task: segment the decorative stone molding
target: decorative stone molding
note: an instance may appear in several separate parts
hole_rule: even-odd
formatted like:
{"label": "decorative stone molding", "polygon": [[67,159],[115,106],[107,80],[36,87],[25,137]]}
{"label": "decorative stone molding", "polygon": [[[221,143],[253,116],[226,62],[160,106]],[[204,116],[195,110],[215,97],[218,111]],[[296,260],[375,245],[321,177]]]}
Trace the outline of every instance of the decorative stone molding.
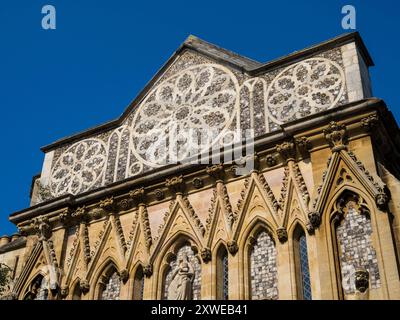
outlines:
{"label": "decorative stone molding", "polygon": [[368,132],[372,132],[377,126],[379,122],[379,119],[377,115],[375,114],[362,119],[361,120],[361,126]]}
{"label": "decorative stone molding", "polygon": [[163,200],[165,196],[163,191],[160,189],[156,189],[154,192],[155,196],[158,201]]}
{"label": "decorative stone molding", "polygon": [[112,196],[108,198],[106,198],[104,199],[99,202],[99,207],[104,209],[105,210],[109,212],[114,210],[115,208],[115,204],[114,197]]}
{"label": "decorative stone molding", "polygon": [[237,253],[238,249],[238,245],[236,240],[231,240],[227,242],[228,251],[233,255],[235,255]]}
{"label": "decorative stone molding", "polygon": [[384,192],[380,192],[382,193],[377,194],[375,198],[375,201],[377,206],[380,210],[384,211],[387,209],[388,203],[390,199],[390,197]]}
{"label": "decorative stone molding", "polygon": [[44,202],[53,198],[52,194],[51,193],[50,188],[49,186],[45,186],[40,182],[40,178],[35,181],[35,184],[37,189],[37,193],[38,199],[37,197],[37,202],[40,203]]}
{"label": "decorative stone molding", "polygon": [[288,239],[288,236],[286,228],[282,227],[281,227],[276,230],[278,238],[281,243],[285,243]]}
{"label": "decorative stone molding", "polygon": [[55,251],[53,242],[52,240],[48,240],[47,243],[49,251],[49,255],[51,260],[51,263],[54,267],[58,268],[58,264]]}
{"label": "decorative stone molding", "polygon": [[209,213],[207,218],[206,221],[206,232],[208,233],[210,230],[214,219],[215,207],[217,201],[218,193],[216,188],[214,188],[213,191],[213,195],[210,201],[211,204],[208,210]]}
{"label": "decorative stone molding", "polygon": [[223,185],[222,188],[223,198],[224,208],[227,215],[227,219],[229,227],[232,228],[233,225],[237,218],[237,216],[234,211],[233,213],[232,206],[230,200],[228,191],[225,185]]}
{"label": "decorative stone molding", "polygon": [[285,166],[284,169],[284,173],[281,190],[280,191],[280,195],[279,202],[278,202],[281,208],[284,208],[287,194],[288,190],[289,178],[289,170],[288,166]]}
{"label": "decorative stone molding", "polygon": [[115,213],[114,216],[114,221],[116,230],[118,237],[119,243],[124,253],[127,251],[127,247],[124,235],[123,230],[119,217],[119,215]]}
{"label": "decorative stone molding", "polygon": [[296,150],[294,142],[288,141],[283,142],[283,143],[276,145],[276,150],[287,164],[290,161],[294,161],[296,156]]}
{"label": "decorative stone molding", "polygon": [[51,236],[51,232],[52,234],[51,228],[48,217],[44,216],[41,216],[33,218],[32,222],[33,228],[35,232],[39,237],[40,241],[49,239]]}
{"label": "decorative stone molding", "polygon": [[307,231],[309,235],[313,235],[315,233],[315,229],[314,228],[310,222],[308,222],[306,226]]}
{"label": "decorative stone molding", "polygon": [[204,184],[202,179],[197,177],[192,180],[192,185],[197,189],[198,189],[202,188]]}
{"label": "decorative stone molding", "polygon": [[209,166],[206,168],[206,172],[216,180],[214,181],[222,181],[224,178],[225,171],[224,170],[224,166],[221,162],[220,164],[216,164],[211,166]]}
{"label": "decorative stone molding", "polygon": [[277,163],[277,162],[274,156],[272,155],[267,155],[265,159],[266,164],[268,167],[272,167],[276,165]]}
{"label": "decorative stone molding", "polygon": [[83,228],[82,231],[83,247],[84,257],[85,263],[88,265],[91,259],[90,245],[89,240],[88,228],[85,222],[84,224],[83,222],[82,227]]}
{"label": "decorative stone molding", "polygon": [[188,210],[191,217],[195,223],[196,226],[202,235],[204,236],[206,230],[197,214],[196,213],[189,201],[190,200],[186,197],[183,197],[183,201],[185,205]]}
{"label": "decorative stone molding", "polygon": [[143,206],[142,212],[142,216],[143,230],[145,238],[145,243],[147,248],[150,248],[152,244],[152,238],[150,224],[148,215],[148,211],[146,206]]}
{"label": "decorative stone molding", "polygon": [[153,268],[152,264],[148,264],[144,266],[143,271],[144,275],[148,278],[152,276],[153,272]]}
{"label": "decorative stone molding", "polygon": [[212,258],[212,254],[210,249],[208,248],[203,248],[201,251],[201,257],[204,263],[208,263]]}
{"label": "decorative stone molding", "polygon": [[357,269],[355,273],[355,286],[358,291],[362,293],[364,293],[369,287],[369,274],[368,270],[362,269]]}
{"label": "decorative stone molding", "polygon": [[310,150],[312,146],[310,140],[305,136],[298,138],[295,141],[295,143],[301,152],[308,152]]}
{"label": "decorative stone molding", "polygon": [[126,198],[128,199],[123,199],[119,201],[117,205],[119,210],[124,211],[128,210],[130,208],[132,203],[131,199]]}
{"label": "decorative stone molding", "polygon": [[332,152],[338,152],[342,150],[346,149],[345,142],[346,144],[346,126],[342,124],[338,124],[337,122],[333,121],[331,122],[330,122],[327,128],[323,130],[325,137],[325,139],[329,142]]}
{"label": "decorative stone molding", "polygon": [[275,211],[276,212],[279,210],[280,206],[274,195],[272,190],[266,180],[263,174],[262,173],[256,174],[259,181],[262,185],[263,189],[265,192],[267,196],[267,197]]}
{"label": "decorative stone molding", "polygon": [[154,239],[156,241],[158,241],[164,230],[166,228],[167,222],[171,214],[176,202],[176,200],[171,200],[169,206],[168,211],[165,212],[162,223],[159,225],[157,233],[157,237],[156,235]]}
{"label": "decorative stone molding", "polygon": [[249,178],[246,178],[244,181],[244,187],[240,194],[240,197],[237,203],[237,207],[235,211],[235,215],[238,216],[242,209],[244,205],[244,201],[247,191],[248,188],[250,184],[250,182]]}
{"label": "decorative stone molding", "polygon": [[69,293],[69,289],[68,286],[63,286],[61,289],[60,293],[61,297],[61,298],[65,298],[67,297]]}
{"label": "decorative stone molding", "polygon": [[71,215],[72,217],[77,219],[81,221],[86,221],[90,218],[89,217],[86,206],[80,206],[82,207],[78,207]]}
{"label": "decorative stone molding", "polygon": [[184,191],[185,184],[182,175],[174,177],[173,177],[169,179],[166,179],[165,186],[169,188],[173,193],[178,194],[182,194]]}
{"label": "decorative stone molding", "polygon": [[82,280],[80,280],[79,285],[82,292],[82,293],[87,294],[85,293],[89,292],[90,288],[90,284],[89,284],[88,280],[84,279]]}
{"label": "decorative stone molding", "polygon": [[120,272],[119,277],[120,275],[120,279],[123,283],[127,283],[126,282],[129,278],[129,273],[127,269],[124,269]]}
{"label": "decorative stone molding", "polygon": [[313,228],[313,229],[317,229],[319,227],[321,220],[321,216],[319,212],[313,211],[309,213],[308,214],[308,218],[310,223]]}
{"label": "decorative stone molding", "polygon": [[135,205],[140,205],[145,204],[146,197],[144,188],[142,187],[140,188],[138,188],[129,192],[129,196],[135,203]]}
{"label": "decorative stone molding", "polygon": [[59,215],[59,219],[61,223],[65,225],[66,224],[67,224],[71,215],[71,212],[69,208],[67,208],[63,210]]}
{"label": "decorative stone molding", "polygon": [[307,204],[309,203],[310,197],[307,187],[306,182],[305,184],[304,178],[297,163],[294,163],[292,167],[292,168],[294,172],[294,176],[302,196],[304,202]]}
{"label": "decorative stone molding", "polygon": [[100,218],[106,213],[104,209],[99,207],[96,207],[91,210],[90,210],[88,214],[92,219],[96,220]]}

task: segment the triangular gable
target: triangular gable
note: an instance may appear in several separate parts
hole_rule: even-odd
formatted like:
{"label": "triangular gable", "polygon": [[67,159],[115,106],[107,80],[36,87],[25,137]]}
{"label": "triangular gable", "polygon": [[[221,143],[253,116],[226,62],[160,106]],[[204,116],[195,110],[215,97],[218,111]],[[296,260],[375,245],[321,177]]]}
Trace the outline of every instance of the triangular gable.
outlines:
{"label": "triangular gable", "polygon": [[134,214],[134,221],[132,225],[127,253],[126,265],[126,269],[129,270],[132,264],[140,261],[144,264],[149,254],[153,239],[152,240],[150,225],[147,208],[145,205],[140,205],[138,209]]}
{"label": "triangular gable", "polygon": [[224,240],[226,243],[231,237],[233,224],[237,216],[233,213],[231,204],[229,199],[229,195],[226,186],[222,183],[218,183],[218,185],[214,188],[213,192],[213,196],[211,200],[211,205],[209,209],[209,216],[207,220],[205,239],[206,237],[206,244],[208,248],[212,248],[215,243],[220,239]]}
{"label": "triangular gable", "polygon": [[34,246],[28,258],[25,263],[17,280],[14,286],[13,291],[16,295],[17,296],[19,296],[24,285],[25,285],[33,271],[38,260],[43,251],[43,246],[41,241],[38,241]]}
{"label": "triangular gable", "polygon": [[328,160],[327,169],[323,174],[322,182],[317,191],[317,196],[314,201],[312,209],[322,215],[326,206],[335,189],[347,184],[347,185],[351,185],[357,182],[371,197],[373,199],[385,192],[385,185],[379,177],[373,177],[365,168],[361,161],[359,161],[354,153],[345,149],[335,152],[334,152]]}
{"label": "triangular gable", "polygon": [[160,248],[171,238],[180,232],[185,232],[192,235],[199,244],[202,244],[204,239],[205,229],[197,215],[193,209],[187,197],[178,196],[175,201],[171,202],[169,209],[164,218],[164,224],[160,226],[159,235],[155,240],[155,244],[153,248],[150,260],[153,261]]}
{"label": "triangular gable", "polygon": [[234,226],[233,233],[233,240],[237,240],[245,220],[249,213],[249,209],[250,205],[254,207],[259,206],[262,210],[265,219],[270,222],[275,229],[279,227],[280,223],[280,218],[278,214],[279,206],[278,202],[275,198],[273,193],[262,173],[253,172],[250,177],[245,180],[245,186],[241,193],[241,198],[238,202],[236,211],[237,219]]}
{"label": "triangular gable", "polygon": [[310,196],[301,171],[297,163],[291,162],[285,167],[284,173],[284,177],[281,192],[280,205],[282,210],[281,213],[281,227],[286,228],[291,224],[294,219],[298,219],[306,225],[309,211],[309,204]]}

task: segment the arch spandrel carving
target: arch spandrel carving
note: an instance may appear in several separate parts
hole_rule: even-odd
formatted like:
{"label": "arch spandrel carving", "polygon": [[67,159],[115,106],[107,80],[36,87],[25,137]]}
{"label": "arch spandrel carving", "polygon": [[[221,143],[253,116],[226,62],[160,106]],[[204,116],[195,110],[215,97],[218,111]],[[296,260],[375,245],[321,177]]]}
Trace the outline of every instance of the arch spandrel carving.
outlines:
{"label": "arch spandrel carving", "polygon": [[[353,152],[345,149],[333,153],[329,158],[327,164],[327,168],[323,175],[321,184],[317,189],[317,194],[312,203],[312,210],[319,213],[321,215],[326,209],[327,204],[335,195],[340,189],[347,186],[362,190],[368,194],[371,198],[375,199],[376,206],[382,208],[387,202],[389,198],[386,191],[386,186],[379,177],[368,172],[362,163]],[[380,205],[380,200],[383,203]]]}
{"label": "arch spandrel carving", "polygon": [[203,243],[204,239],[205,229],[190,204],[188,199],[184,197],[178,197],[175,201],[171,202],[169,210],[164,217],[164,224],[160,226],[159,235],[155,238],[155,242],[152,248],[150,261],[153,261],[161,248],[169,241],[177,235],[182,232],[193,235],[195,238],[197,243]]}
{"label": "arch spandrel carving", "polygon": [[[237,218],[233,228],[232,239],[237,240],[242,230],[243,226],[248,224],[249,220],[253,219],[252,215],[261,217],[267,220],[276,230],[280,224],[280,219],[278,213],[278,203],[269,187],[267,182],[261,173],[262,177],[260,180],[260,174],[253,172],[249,178],[247,178],[243,189],[241,193],[241,199],[239,199],[236,212]],[[253,200],[258,197],[258,202]]]}

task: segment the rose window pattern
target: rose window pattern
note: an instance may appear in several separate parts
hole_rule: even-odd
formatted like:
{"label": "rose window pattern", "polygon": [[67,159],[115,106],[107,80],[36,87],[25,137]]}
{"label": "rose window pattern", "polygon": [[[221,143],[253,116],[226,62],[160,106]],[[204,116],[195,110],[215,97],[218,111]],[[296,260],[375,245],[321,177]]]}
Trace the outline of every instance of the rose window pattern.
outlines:
{"label": "rose window pattern", "polygon": [[54,166],[52,171],[50,188],[51,192],[55,197],[66,193],[77,194],[86,191],[98,181],[102,177],[107,157],[107,148],[104,142],[97,139],[87,139],[73,145],[62,154]]}
{"label": "rose window pattern", "polygon": [[[183,160],[191,150],[191,140],[199,141],[198,149],[202,150],[209,147],[209,141],[214,142],[231,122],[238,103],[237,93],[238,89],[238,83],[234,75],[227,69],[221,66],[208,64],[188,68],[165,80],[151,92],[139,108],[132,122],[133,138],[133,150],[137,158],[148,164],[155,165],[160,165],[172,160]],[[206,135],[213,130],[213,135],[203,138],[206,143],[202,144],[198,139],[198,133]],[[166,151],[166,146],[172,146],[170,152]]]}
{"label": "rose window pattern", "polygon": [[344,75],[341,67],[334,62],[323,58],[312,58],[296,64],[287,68],[278,75],[273,81],[269,87],[267,94],[267,109],[271,117],[275,119],[277,123],[283,123],[294,120],[334,107],[341,97],[344,89]]}
{"label": "rose window pattern", "polygon": [[218,148],[228,146],[248,136],[246,130],[253,130],[251,135],[255,137],[281,129],[280,125],[342,104],[348,101],[343,70],[343,63],[340,51],[335,49],[324,54],[252,77],[242,72],[215,63],[211,60],[187,54],[178,59],[164,74],[138,105],[134,107],[120,126],[115,129],[104,132],[71,145],[55,150],[49,183],[41,187],[49,189],[49,198],[37,200],[43,201],[66,194],[77,194],[145,173],[168,164],[176,164],[187,158],[194,156],[213,146]]}

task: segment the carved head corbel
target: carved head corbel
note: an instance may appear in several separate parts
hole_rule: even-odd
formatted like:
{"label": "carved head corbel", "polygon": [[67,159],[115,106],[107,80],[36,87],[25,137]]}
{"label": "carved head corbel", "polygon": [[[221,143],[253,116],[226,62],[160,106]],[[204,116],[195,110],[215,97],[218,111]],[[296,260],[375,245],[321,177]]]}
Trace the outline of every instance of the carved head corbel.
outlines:
{"label": "carved head corbel", "polygon": [[331,122],[330,122],[328,126],[323,132],[325,136],[325,139],[329,142],[332,152],[338,152],[342,150],[346,149],[345,142],[346,144],[346,126],[342,124],[338,124],[337,122],[333,121]]}
{"label": "carved head corbel", "polygon": [[207,262],[211,261],[212,256],[211,251],[209,248],[204,248],[201,250],[201,254],[200,254],[202,259],[204,263],[209,263]]}

